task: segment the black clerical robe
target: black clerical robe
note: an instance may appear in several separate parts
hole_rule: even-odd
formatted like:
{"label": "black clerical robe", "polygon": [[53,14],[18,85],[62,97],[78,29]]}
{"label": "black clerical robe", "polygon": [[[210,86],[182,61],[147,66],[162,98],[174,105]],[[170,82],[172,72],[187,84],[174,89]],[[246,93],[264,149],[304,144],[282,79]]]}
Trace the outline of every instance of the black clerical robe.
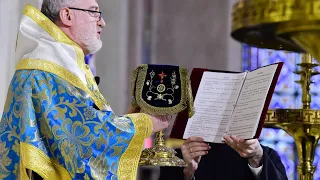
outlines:
{"label": "black clerical robe", "polygon": [[[247,159],[243,158],[234,150],[226,144],[210,144],[211,148],[208,154],[202,157],[198,169],[195,173],[195,179],[198,180],[255,180],[254,176],[248,165]],[[262,162],[264,166],[260,175],[260,180],[287,180],[286,172],[284,167],[278,154],[272,149],[268,147],[262,146],[264,153]],[[183,168],[171,167],[161,167],[160,176],[159,180],[184,180]],[[177,150],[179,158],[181,156],[181,151]]]}

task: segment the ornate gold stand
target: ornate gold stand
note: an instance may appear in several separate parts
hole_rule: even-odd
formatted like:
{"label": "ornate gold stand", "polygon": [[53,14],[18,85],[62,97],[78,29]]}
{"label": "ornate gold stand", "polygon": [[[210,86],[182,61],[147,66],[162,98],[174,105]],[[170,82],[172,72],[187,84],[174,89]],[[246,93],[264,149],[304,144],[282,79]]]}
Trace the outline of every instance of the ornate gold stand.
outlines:
{"label": "ornate gold stand", "polygon": [[320,1],[316,0],[242,0],[235,4],[233,8],[232,33],[232,37],[241,42],[262,48],[266,48],[280,50],[285,50],[303,53],[311,53],[303,55],[302,63],[297,65],[301,67],[301,70],[295,73],[302,75],[299,82],[302,88],[302,97],[303,107],[300,109],[283,109],[269,110],[267,116],[265,123],[265,127],[275,127],[283,129],[294,138],[297,148],[299,161],[298,170],[300,180],[309,180],[313,179],[313,175],[315,168],[313,164],[315,149],[319,139],[320,133],[320,111],[310,109],[311,98],[310,91],[311,77],[319,73],[312,70],[318,64],[312,64],[311,54],[320,62]]}
{"label": "ornate gold stand", "polygon": [[311,97],[309,92],[310,88],[310,80],[311,76],[315,75],[320,73],[310,70],[317,65],[312,63],[312,59],[310,55],[306,53],[303,57],[302,63],[297,65],[301,67],[301,71],[297,71],[296,73],[301,75],[301,80],[296,82],[301,83],[302,89],[302,93],[303,109],[285,109],[269,110],[267,116],[265,123],[265,127],[276,127],[280,128],[284,130],[294,138],[296,145],[300,164],[298,165],[299,179],[305,180],[309,180],[313,179],[313,175],[315,168],[313,164],[315,149],[317,145],[319,139],[320,131],[320,111],[310,109]]}
{"label": "ornate gold stand", "polygon": [[161,130],[160,132],[156,133],[156,137],[155,144],[152,148],[145,149],[142,153],[140,159],[139,166],[167,166],[184,167],[186,166],[185,162],[181,159],[180,159],[175,155],[177,154],[175,150],[167,147],[165,146],[165,142],[163,138],[164,134]]}

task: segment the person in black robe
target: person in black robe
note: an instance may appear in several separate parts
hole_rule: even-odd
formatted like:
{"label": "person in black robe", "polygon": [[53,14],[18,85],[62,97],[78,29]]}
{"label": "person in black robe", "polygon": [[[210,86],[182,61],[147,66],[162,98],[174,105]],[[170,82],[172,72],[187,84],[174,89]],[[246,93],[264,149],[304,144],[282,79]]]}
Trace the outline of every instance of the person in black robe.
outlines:
{"label": "person in black robe", "polygon": [[183,168],[175,167],[160,167],[160,176],[159,180],[239,180],[287,180],[285,169],[278,154],[273,149],[261,145],[257,139],[245,140],[232,136],[226,136],[224,137],[226,144],[204,143],[202,139],[197,137],[192,137],[186,140],[181,148],[177,150],[178,157],[183,158],[187,164],[187,167]]}

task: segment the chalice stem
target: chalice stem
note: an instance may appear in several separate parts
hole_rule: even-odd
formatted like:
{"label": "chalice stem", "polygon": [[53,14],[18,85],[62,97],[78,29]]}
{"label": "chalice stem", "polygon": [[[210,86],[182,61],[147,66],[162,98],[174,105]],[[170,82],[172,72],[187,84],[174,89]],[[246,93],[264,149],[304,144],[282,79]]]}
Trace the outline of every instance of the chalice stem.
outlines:
{"label": "chalice stem", "polygon": [[155,145],[158,146],[165,146],[165,142],[163,136],[164,138],[164,134],[163,131],[160,131],[156,133]]}

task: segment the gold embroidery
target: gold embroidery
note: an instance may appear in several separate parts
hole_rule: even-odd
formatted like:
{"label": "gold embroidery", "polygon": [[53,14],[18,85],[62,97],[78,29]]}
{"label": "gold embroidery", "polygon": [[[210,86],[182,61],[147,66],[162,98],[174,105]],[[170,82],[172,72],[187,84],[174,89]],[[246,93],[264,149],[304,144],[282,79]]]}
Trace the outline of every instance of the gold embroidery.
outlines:
{"label": "gold embroidery", "polygon": [[113,119],[112,123],[117,126],[117,127],[126,131],[129,131],[131,128],[131,120],[126,117],[116,117],[118,118],[113,118]]}
{"label": "gold embroidery", "polygon": [[109,169],[107,160],[106,155],[105,153],[102,153],[95,158],[95,157],[91,157],[88,164],[90,167],[90,172],[93,179],[106,179],[106,178],[108,175],[108,171]]}
{"label": "gold embroidery", "polygon": [[[172,73],[171,78],[170,76],[171,82],[171,88],[170,86],[166,87],[167,86],[163,84],[163,79],[166,78],[167,75],[162,71],[162,73],[157,75],[161,78],[160,84],[155,88],[154,83],[154,79],[155,73],[153,70],[148,74],[150,75],[150,79],[147,79],[146,85],[149,87],[146,93],[145,92],[145,96],[149,97],[146,99],[149,101],[157,100],[161,100],[168,103],[168,104],[172,104],[175,98],[174,96],[175,90],[179,89],[180,87],[180,86],[176,84],[176,73],[174,70]],[[170,91],[165,93],[166,89]],[[164,98],[168,96],[170,97],[168,98]],[[154,97],[152,96],[157,95]],[[153,90],[156,89],[156,91]]]}
{"label": "gold embroidery", "polygon": [[0,160],[1,158],[0,165],[0,169],[2,170],[0,174],[0,178],[2,179],[8,176],[10,173],[7,169],[6,167],[10,165],[12,160],[8,157],[9,152],[9,148],[6,148],[6,142],[2,142],[4,143],[0,143]]}
{"label": "gold embroidery", "polygon": [[36,69],[45,71],[56,75],[68,82],[74,86],[85,91],[87,93],[88,93],[95,103],[102,110],[105,104],[102,100],[98,99],[88,88],[88,87],[84,85],[80,79],[75,75],[66,69],[52,62],[44,60],[29,59],[25,59],[20,61],[19,62],[16,67],[16,70],[32,69]]}
{"label": "gold embroidery", "polygon": [[[188,73],[187,69],[184,68],[180,66],[179,68],[181,85],[181,99],[180,103],[172,107],[154,107],[150,105],[143,100],[142,95],[143,88],[147,73],[148,67],[148,65],[144,64],[135,69],[137,69],[138,70],[133,72],[132,80],[131,80],[133,100],[132,103],[133,106],[136,107],[139,105],[144,111],[149,113],[151,114],[160,115],[175,114],[182,111],[187,108],[188,104],[190,107],[191,105],[190,110],[193,110],[193,101],[188,103],[187,101],[193,100],[192,97],[192,93],[190,98],[186,96],[190,96],[190,94],[191,88],[187,87],[190,83],[187,83]],[[193,115],[192,111],[189,115]]]}
{"label": "gold embroidery", "polygon": [[91,120],[95,118],[96,118],[96,114],[93,108],[92,107],[88,107],[84,109],[84,113],[85,119]]}
{"label": "gold embroidery", "polygon": [[95,81],[92,73],[90,69],[84,69],[84,70],[86,74],[86,76],[87,84],[89,88],[95,97],[106,105],[109,106],[110,106],[108,102],[104,99],[103,95],[101,94],[97,85]]}
{"label": "gold embroidery", "polygon": [[43,178],[46,179],[56,179],[71,180],[71,178],[66,169],[59,164],[56,160],[51,159],[44,153],[40,150],[34,146],[21,142],[20,141],[21,148],[20,152],[21,152],[22,163],[19,164],[21,164],[20,169],[20,175],[27,169],[33,170]]}
{"label": "gold embroidery", "polygon": [[143,148],[143,143],[145,139],[145,138],[150,136],[152,132],[152,123],[148,115],[141,113],[137,113],[135,114],[131,114],[127,115],[132,121],[134,125],[135,129],[135,134],[132,139],[127,149],[121,157],[120,160],[118,167],[118,179],[125,180],[131,180],[136,179],[138,163],[140,158],[141,152]]}
{"label": "gold embroidery", "polygon": [[189,103],[188,106],[188,115],[190,119],[194,114],[195,112],[193,102],[194,104],[194,101],[192,91],[190,78],[189,75],[186,84],[187,82],[187,102]]}
{"label": "gold embroidery", "polygon": [[139,67],[141,67],[141,68],[145,66],[148,66],[146,65],[142,65],[137,68],[135,69],[134,69],[133,73],[132,71],[131,84],[131,91],[132,99],[131,103],[133,107],[139,107],[136,100],[135,95],[135,88],[138,75],[139,69],[140,69]]}
{"label": "gold embroidery", "polygon": [[[90,128],[79,121],[72,121],[71,119],[67,118],[62,122],[61,126],[59,125],[54,125],[52,128],[53,133],[56,138],[58,140],[66,138],[71,140],[73,144],[75,144],[78,148],[79,153],[82,157],[84,154],[84,153],[81,148],[81,146],[91,146],[89,145],[93,143],[94,138],[93,134],[90,134]],[[62,135],[58,133],[61,129],[64,133]],[[67,128],[70,124],[71,125],[71,129]]]}
{"label": "gold embroidery", "polygon": [[68,167],[72,170],[68,172],[73,176],[74,176],[75,169],[74,160],[74,154],[77,149],[76,150],[76,145],[72,142],[71,142],[67,139],[65,139],[61,144],[61,155],[63,156],[65,163],[66,167]]}
{"label": "gold embroidery", "polygon": [[90,178],[87,173],[86,175],[85,173],[84,180],[90,180]]}

